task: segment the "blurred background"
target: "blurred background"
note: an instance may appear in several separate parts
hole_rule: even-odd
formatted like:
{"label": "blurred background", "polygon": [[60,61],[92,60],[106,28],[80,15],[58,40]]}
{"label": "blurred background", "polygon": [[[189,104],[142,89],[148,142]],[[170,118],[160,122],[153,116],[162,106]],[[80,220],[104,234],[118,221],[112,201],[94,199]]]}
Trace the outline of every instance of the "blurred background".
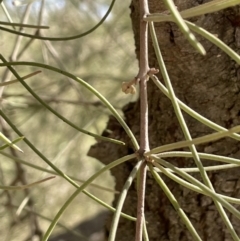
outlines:
{"label": "blurred background", "polygon": [[[130,0],[124,2],[116,1],[112,11],[102,25],[93,32],[88,35],[78,39],[67,41],[52,42],[32,39],[19,36],[0,30],[0,53],[9,61],[28,61],[42,63],[59,68],[80,77],[104,95],[121,114],[121,107],[131,101],[135,101],[137,94],[133,96],[121,93],[121,83],[132,79],[137,73],[137,64],[129,11]],[[87,156],[88,149],[94,144],[96,140],[77,131],[60,120],[34,99],[19,82],[0,89],[1,99],[1,109],[25,136],[53,163],[65,173],[78,179],[85,180],[102,167],[101,163],[94,159]],[[48,227],[51,220],[70,195],[74,192],[75,188],[61,177],[57,177],[27,190],[9,191],[1,190],[0,199],[0,211],[1,223],[0,227],[1,239],[6,241],[23,240],[39,240]],[[98,23],[106,13],[111,3],[109,0],[90,1],[86,0],[37,0],[7,0],[1,1],[0,16],[0,21],[5,22],[24,23],[49,26],[49,29],[40,30],[40,36],[57,37],[65,37],[80,34],[90,29]],[[47,103],[54,109],[81,128],[99,134],[105,129],[110,112],[91,93],[82,86],[58,73],[35,67],[23,66],[15,66],[20,77],[41,69],[41,73],[26,80],[33,90]],[[22,141],[17,144],[25,153],[21,153],[9,148],[1,152],[0,173],[0,185],[24,185],[53,175],[19,162],[24,161],[49,170],[53,170]],[[105,217],[102,211],[106,210],[83,194],[80,194],[66,211],[60,220],[61,225],[56,227],[53,235],[57,235],[80,224],[85,224],[98,215]],[[114,193],[91,186],[87,190],[111,205]],[[114,187],[114,180],[108,172],[94,182],[113,191]],[[91,231],[84,233],[88,226],[82,225],[83,229],[74,234],[80,240],[98,240]],[[18,137],[1,118],[1,132],[12,140]],[[5,67],[0,67],[1,82],[16,79]],[[15,30],[36,35],[36,30],[16,27]],[[0,25],[13,30],[13,26]]]}

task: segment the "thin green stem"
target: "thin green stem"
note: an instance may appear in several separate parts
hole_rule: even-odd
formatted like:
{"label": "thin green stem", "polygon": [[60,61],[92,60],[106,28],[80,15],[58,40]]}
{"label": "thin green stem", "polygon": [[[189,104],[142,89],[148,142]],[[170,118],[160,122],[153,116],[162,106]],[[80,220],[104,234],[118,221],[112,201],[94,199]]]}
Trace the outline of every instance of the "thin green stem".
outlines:
{"label": "thin green stem", "polygon": [[187,147],[194,144],[195,145],[207,143],[207,142],[219,140],[219,139],[227,137],[234,133],[240,132],[240,126],[237,126],[225,131],[219,131],[221,132],[211,134],[185,141],[175,142],[177,143],[168,144],[158,147],[154,148],[148,152],[145,153],[146,157],[147,156],[151,154],[154,154],[171,150]]}
{"label": "thin green stem", "polygon": [[[184,19],[198,16],[202,15],[219,11],[229,7],[234,6],[239,4],[239,0],[215,0],[202,4],[198,5],[198,6],[181,11],[180,14]],[[155,14],[150,14],[143,19],[146,21],[159,22],[174,21],[174,17],[171,15],[169,15],[161,13],[153,13]]]}
{"label": "thin green stem", "polygon": [[[0,151],[0,154],[6,157],[10,160],[14,162],[20,163],[27,166],[43,172],[59,176],[63,177],[58,173],[50,170],[36,165],[11,155]],[[98,189],[109,192],[114,193],[119,193],[119,192],[109,188],[105,187],[102,186],[97,184],[91,183],[90,186],[91,186]],[[83,183],[87,180],[84,180],[68,175],[72,180],[82,183]],[[21,140],[24,138],[17,138]],[[14,144],[14,141],[13,142]]]}
{"label": "thin green stem", "polygon": [[18,146],[13,143],[15,143],[22,140],[24,137],[20,137],[13,141],[9,140],[4,134],[0,132],[0,139],[6,143],[7,144],[2,146],[1,145],[0,150],[2,150],[9,146],[13,148],[18,151],[23,152]]}
{"label": "thin green stem", "polygon": [[205,38],[209,40],[211,42],[216,46],[218,47],[228,55],[229,55],[230,58],[236,61],[237,64],[240,64],[240,56],[232,49],[228,46],[222,41],[218,38],[204,29],[188,21],[185,21],[185,22],[189,27],[192,30],[197,33],[201,35]]}
{"label": "thin green stem", "polygon": [[[152,21],[150,24],[150,30],[152,38],[154,43],[154,47],[155,51],[161,71],[163,77],[167,88],[168,89],[170,98],[175,112],[184,135],[187,141],[192,141],[192,138],[184,118],[179,105],[176,97],[164,62],[159,45],[158,44],[154,27]],[[204,183],[214,192],[215,192],[214,188],[209,178],[208,177],[207,172],[205,171],[200,158],[198,154],[197,150],[194,144],[191,144],[188,146],[191,151],[193,155],[193,158],[199,170]],[[238,236],[233,228],[233,227],[226,213],[221,204],[215,199],[214,198],[215,205],[226,226],[232,237],[235,241],[239,240]],[[168,3],[170,7],[173,2],[172,1],[172,0],[166,0]],[[179,13],[174,6],[174,8],[172,12],[172,14],[174,14],[175,10],[178,15]],[[182,22],[181,16],[179,15]]]}
{"label": "thin green stem", "polygon": [[[232,168],[236,168],[240,166],[239,165],[233,164],[227,164],[223,165],[219,165],[209,166],[204,166],[204,170],[207,172],[208,171],[217,171],[224,170]],[[179,169],[185,172],[192,173],[200,172],[198,168],[181,168]]]}
{"label": "thin green stem", "polygon": [[48,69],[55,72],[59,73],[73,79],[74,80],[82,85],[86,88],[101,100],[103,104],[107,107],[118,121],[122,126],[131,140],[135,150],[137,151],[139,148],[138,142],[128,126],[127,125],[123,119],[113,106],[109,103],[107,99],[103,96],[95,89],[90,85],[84,81],[80,78],[75,76],[74,75],[60,69],[47,65],[39,63],[29,62],[7,62],[9,63],[5,63],[1,64],[0,62],[0,66],[9,66],[14,65],[12,66],[23,65],[32,66],[36,66],[42,68]]}
{"label": "thin green stem", "polygon": [[121,164],[131,159],[136,157],[135,154],[132,154],[119,159],[113,162],[112,162],[97,172],[87,180],[86,179],[85,183],[80,186],[70,197],[64,204],[58,212],[54,219],[53,220],[50,225],[43,237],[42,241],[47,241],[53,230],[56,224],[63,213],[66,209],[77,196],[78,195],[95,179],[103,173],[111,169],[116,166]]}
{"label": "thin green stem", "polygon": [[[29,141],[25,136],[23,140],[42,160],[43,160],[55,171],[62,177],[74,186],[74,187],[79,188],[79,185],[75,182],[68,176],[64,173],[58,168],[49,160]],[[93,200],[100,204],[101,205],[114,212],[115,210],[114,208],[97,198],[86,190],[83,190],[84,195],[85,194]],[[0,115],[9,125],[19,136],[24,136],[11,121],[4,113],[0,108]],[[135,221],[136,219],[131,217],[131,216],[124,214],[122,214],[122,216],[130,220]],[[135,158],[135,154],[132,154],[131,158]],[[127,159],[129,157],[128,155]]]}
{"label": "thin green stem", "polygon": [[239,219],[240,219],[240,212],[234,207],[225,200],[219,195],[217,194],[205,185],[190,175],[182,171],[181,170],[170,163],[165,161],[162,159],[154,155],[151,156],[151,157],[154,161],[158,162],[156,163],[154,162],[152,163],[158,167],[157,163],[158,163],[159,163],[164,166],[169,168],[176,173],[181,176],[185,179],[198,187],[203,190],[204,194],[210,197],[215,201],[217,201],[219,202],[228,210],[235,216]]}
{"label": "thin green stem", "polygon": [[150,241],[149,238],[149,236],[147,230],[146,220],[144,220],[143,231],[143,235],[144,241]]}
{"label": "thin green stem", "polygon": [[191,234],[194,239],[195,240],[200,241],[202,240],[196,231],[191,222],[188,218],[187,216],[172,193],[167,186],[161,177],[154,169],[151,163],[148,166],[151,172],[151,173],[156,181],[164,192],[167,197],[172,204],[176,211]]}
{"label": "thin green stem", "polygon": [[123,189],[118,198],[118,201],[116,207],[116,212],[115,212],[113,217],[109,235],[108,240],[109,241],[115,241],[117,229],[122,209],[124,203],[129,189],[139,169],[141,165],[141,161],[138,161],[138,162],[132,170],[123,187]]}
{"label": "thin green stem", "polygon": [[[32,96],[36,99],[46,108],[60,119],[64,122],[68,124],[68,125],[81,132],[88,135],[104,141],[108,141],[117,144],[123,145],[125,144],[121,141],[116,140],[111,138],[104,137],[90,132],[83,129],[77,126],[66,118],[64,117],[52,108],[35,93],[26,82],[24,82],[23,78],[21,78],[19,74],[16,72],[12,66],[7,66],[8,68],[18,80],[28,91]],[[7,63],[7,61],[2,57],[4,56],[0,55],[0,59],[5,63]]]}
{"label": "thin green stem", "polygon": [[[209,127],[217,131],[228,131],[227,129],[209,120],[198,113],[189,107],[180,100],[177,97],[177,100],[181,109],[200,122]],[[153,75],[152,74],[151,78],[158,88],[169,98],[170,98],[169,93],[166,87],[158,80],[157,76]],[[234,134],[229,135],[230,137],[239,141],[240,141],[240,135],[236,133],[232,133]]]}
{"label": "thin green stem", "polygon": [[178,26],[189,42],[200,54],[205,55],[206,53],[205,49],[204,48],[197,40],[193,33],[191,33],[191,32],[188,26],[187,26],[172,0],[163,0],[164,3],[170,11],[175,22]]}
{"label": "thin green stem", "polygon": [[[164,174],[177,183],[178,183],[183,186],[189,189],[202,194],[205,195],[207,194],[202,189],[195,185],[184,180],[176,175],[172,169],[168,168],[166,168],[162,166],[157,163],[153,163],[156,168],[156,171],[164,173]],[[240,204],[240,199],[229,197],[221,194],[215,193],[219,196],[225,200],[230,203]],[[183,169],[179,168],[180,171],[183,171],[181,170]]]}
{"label": "thin green stem", "polygon": [[[7,8],[6,8],[4,3],[1,1],[0,4],[1,2],[1,6],[3,10],[3,11],[5,14],[10,23],[14,22],[13,21],[9,13],[8,12]],[[15,29],[14,25],[13,28],[14,29]]]}
{"label": "thin green stem", "polygon": [[[239,165],[240,165],[240,160],[235,158],[218,155],[211,154],[198,152],[199,156],[203,159],[218,161],[223,162]],[[191,152],[179,151],[175,151],[171,152],[165,152],[155,155],[162,158],[169,157],[185,157],[187,158],[192,157],[192,153]]]}

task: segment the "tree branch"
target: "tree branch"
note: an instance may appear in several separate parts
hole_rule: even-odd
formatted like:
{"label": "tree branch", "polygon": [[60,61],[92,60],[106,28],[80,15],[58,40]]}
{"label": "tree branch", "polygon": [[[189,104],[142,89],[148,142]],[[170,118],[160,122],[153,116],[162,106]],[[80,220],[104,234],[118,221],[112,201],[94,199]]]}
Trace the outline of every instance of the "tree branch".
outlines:
{"label": "tree branch", "polygon": [[140,139],[140,143],[139,156],[142,162],[142,164],[139,175],[138,197],[137,214],[136,233],[135,237],[135,241],[142,241],[142,234],[144,218],[144,210],[145,188],[147,170],[145,157],[142,155],[149,150],[148,125],[148,110],[147,89],[148,73],[149,69],[148,58],[148,23],[142,19],[149,13],[148,4],[148,0],[140,0],[140,49],[139,72],[136,79],[140,82]]}

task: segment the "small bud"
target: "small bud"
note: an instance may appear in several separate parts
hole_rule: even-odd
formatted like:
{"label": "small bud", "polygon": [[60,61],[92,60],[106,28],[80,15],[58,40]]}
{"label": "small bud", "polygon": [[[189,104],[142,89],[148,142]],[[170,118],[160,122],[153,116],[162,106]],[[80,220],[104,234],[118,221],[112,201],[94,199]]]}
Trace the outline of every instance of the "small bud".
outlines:
{"label": "small bud", "polygon": [[135,83],[135,79],[129,82],[124,82],[122,83],[122,87],[121,87],[123,92],[126,94],[134,94],[136,93],[136,89],[134,85]]}

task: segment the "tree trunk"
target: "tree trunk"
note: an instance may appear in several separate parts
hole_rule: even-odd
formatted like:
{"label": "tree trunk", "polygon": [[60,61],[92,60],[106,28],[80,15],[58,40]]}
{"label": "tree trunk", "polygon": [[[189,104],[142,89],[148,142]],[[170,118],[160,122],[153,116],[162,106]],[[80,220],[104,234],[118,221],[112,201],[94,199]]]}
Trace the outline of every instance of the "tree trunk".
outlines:
{"label": "tree trunk", "polygon": [[[224,127],[229,128],[240,124],[240,70],[237,64],[213,44],[198,36],[197,36],[207,51],[207,56],[200,56],[187,41],[174,23],[159,23],[155,24],[157,36],[168,71],[177,97],[200,114]],[[167,198],[149,173],[146,188],[146,208],[145,213],[148,224],[147,228],[151,241],[180,240],[193,240],[188,231],[179,218],[176,212]],[[232,240],[211,199],[184,188],[163,175],[161,175],[164,180],[179,202],[203,240]],[[170,101],[160,91],[150,80],[148,86],[149,110],[149,126],[150,148],[183,140],[184,138]],[[194,18],[191,21],[213,33],[236,51],[240,48],[237,37],[239,30],[237,25],[240,17],[239,8],[235,7],[223,11]],[[101,142],[90,149],[90,155],[97,158],[106,164],[127,154],[134,153],[129,140],[123,130],[114,118],[110,118],[107,129],[112,130],[111,134],[106,133],[107,136],[124,140],[129,147],[122,147],[109,143]],[[239,169],[235,168],[224,171],[208,172],[209,176],[215,188],[216,192],[238,198],[240,197]],[[240,158],[240,145],[233,139],[227,138],[215,142],[197,146],[198,151]],[[125,120],[138,139],[139,136],[139,102],[129,104],[124,108]],[[134,241],[135,223],[121,218],[119,225],[116,241]],[[116,179],[116,188],[119,192],[136,161],[132,161],[113,169],[112,173]],[[139,0],[133,0],[130,7],[136,46],[136,53],[139,57]],[[184,114],[188,127],[193,138],[214,132],[186,114]],[[136,217],[137,196],[135,183],[130,190],[124,206],[124,212]],[[179,0],[175,2],[179,11],[202,4],[206,1]],[[149,0],[150,13],[162,12],[166,9],[159,0]],[[170,161],[179,167],[196,166],[191,159],[176,158]],[[159,68],[153,49],[151,39],[149,45],[149,61],[150,67]],[[227,211],[230,219],[240,236],[240,222]],[[216,165],[216,163],[203,161],[204,165]],[[197,173],[193,175],[203,181]],[[110,220],[106,227],[110,229]],[[164,82],[159,74],[159,80]],[[114,206],[118,197],[116,194]]]}

